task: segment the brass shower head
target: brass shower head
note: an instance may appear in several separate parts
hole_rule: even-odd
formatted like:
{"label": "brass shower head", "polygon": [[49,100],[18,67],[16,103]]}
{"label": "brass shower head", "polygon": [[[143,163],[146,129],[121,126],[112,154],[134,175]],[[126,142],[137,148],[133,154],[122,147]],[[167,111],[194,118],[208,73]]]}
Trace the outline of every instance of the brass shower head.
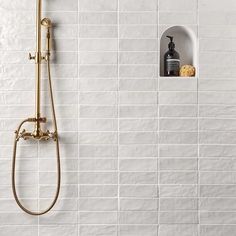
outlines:
{"label": "brass shower head", "polygon": [[50,19],[48,18],[44,18],[43,20],[42,18],[41,25],[46,27],[48,28],[51,28],[52,27],[52,23]]}

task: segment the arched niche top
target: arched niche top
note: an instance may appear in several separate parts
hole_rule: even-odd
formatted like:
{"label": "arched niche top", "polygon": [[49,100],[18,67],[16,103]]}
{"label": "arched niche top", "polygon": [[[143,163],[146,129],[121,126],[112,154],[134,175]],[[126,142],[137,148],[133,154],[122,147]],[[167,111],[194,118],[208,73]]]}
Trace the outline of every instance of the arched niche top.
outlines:
{"label": "arched niche top", "polygon": [[165,36],[169,35],[174,37],[174,41],[176,49],[180,56],[180,66],[185,65],[187,64],[192,65],[196,68],[196,73],[198,72],[197,67],[197,41],[195,33],[190,29],[188,27],[182,26],[174,26],[165,30],[162,35],[160,41],[160,76],[164,76],[164,54],[167,52],[168,48],[169,39]]}

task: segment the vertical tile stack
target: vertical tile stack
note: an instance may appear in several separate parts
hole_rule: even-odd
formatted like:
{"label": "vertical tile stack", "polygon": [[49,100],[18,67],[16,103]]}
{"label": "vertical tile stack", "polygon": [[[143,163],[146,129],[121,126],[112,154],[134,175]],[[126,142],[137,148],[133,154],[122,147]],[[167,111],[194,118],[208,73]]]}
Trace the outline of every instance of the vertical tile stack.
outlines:
{"label": "vertical tile stack", "polygon": [[79,0],[79,86],[80,90],[79,95],[79,102],[80,106],[79,113],[79,206],[79,235],[106,235],[113,236],[117,235],[118,185],[118,162],[117,158],[118,130],[118,116],[117,93],[118,89],[117,56],[118,41],[117,37],[118,33],[117,20],[117,0]]}
{"label": "vertical tile stack", "polygon": [[[77,58],[78,52],[78,41],[77,37],[78,33],[77,26],[78,3],[71,0],[67,2],[59,0],[53,1],[43,1],[42,3],[47,12],[43,12],[43,16],[51,18],[54,23],[54,27],[52,33],[52,79],[53,83],[57,118],[60,137],[60,145],[62,168],[62,182],[60,196],[59,200],[51,212],[39,218],[38,229],[39,227],[39,235],[55,234],[60,235],[77,235],[77,222],[78,214],[77,210],[78,186],[78,136],[77,132],[78,128],[78,71],[78,63]],[[43,211],[50,203],[55,192],[57,171],[56,170],[56,159],[55,145],[52,141],[48,143],[42,143],[38,146],[39,180],[39,199],[40,197],[39,208]],[[47,82],[46,67],[43,67],[43,84],[42,103],[44,106],[41,114],[45,114],[48,118],[51,117],[50,103]],[[41,33],[45,37],[45,30]]]}
{"label": "vertical tile stack", "polygon": [[[159,77],[159,171],[159,185],[160,191],[159,214],[159,236],[180,235],[197,235],[198,211],[198,121],[197,117],[198,113],[197,96],[197,78],[167,78]],[[186,25],[197,34],[197,1],[189,1],[183,0],[179,1],[163,0],[159,0],[159,33],[160,37],[165,30],[175,25]],[[166,44],[166,50],[168,49]],[[176,47],[178,51],[178,45]]]}
{"label": "vertical tile stack", "polygon": [[200,211],[201,235],[207,236],[212,235],[235,235],[236,229],[235,209],[236,191],[235,181],[236,171],[235,165],[236,149],[236,121],[235,117],[236,113],[236,88],[235,73],[236,69],[235,64],[236,55],[235,50],[235,41],[236,37],[235,26],[236,25],[235,12],[236,8],[235,1],[229,0],[216,2],[211,0],[205,1],[199,0],[199,10],[200,66],[199,93],[199,120],[200,138],[199,142],[200,158],[200,182],[201,186],[200,191]]}
{"label": "vertical tile stack", "polygon": [[158,55],[157,50],[157,0],[120,0],[119,3],[119,109],[119,198],[119,236],[141,235],[152,236],[157,235],[157,229],[158,219],[157,208],[158,204],[157,171],[158,138],[157,133],[158,117],[157,108],[157,72],[158,64],[157,59]]}
{"label": "vertical tile stack", "polygon": [[[34,112],[33,107],[33,100],[29,100],[35,95],[32,90],[33,86],[31,79],[33,72],[33,68],[28,67],[27,55],[26,52],[33,49],[33,38],[34,36],[27,26],[33,18],[33,4],[29,4],[16,2],[8,5],[8,1],[1,1],[0,6],[1,21],[0,32],[0,75],[1,79],[0,98],[0,130],[1,134],[0,147],[0,167],[1,171],[0,178],[0,231],[10,235],[15,235],[16,230],[20,235],[24,230],[36,235],[38,231],[37,218],[33,218],[26,215],[16,206],[11,189],[11,162],[14,137],[14,131],[21,120],[29,115],[30,111]],[[23,198],[23,202],[29,207],[33,209],[37,209],[38,183],[37,146],[33,145],[29,146],[29,143],[24,145],[19,145],[19,152],[22,156],[21,165],[17,165],[17,180],[19,196]]]}

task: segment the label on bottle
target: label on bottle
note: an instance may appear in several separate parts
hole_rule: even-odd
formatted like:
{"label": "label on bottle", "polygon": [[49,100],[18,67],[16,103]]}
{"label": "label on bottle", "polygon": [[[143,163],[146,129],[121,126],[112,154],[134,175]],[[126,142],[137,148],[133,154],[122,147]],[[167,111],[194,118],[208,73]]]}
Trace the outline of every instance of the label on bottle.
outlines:
{"label": "label on bottle", "polygon": [[167,71],[179,71],[180,65],[180,60],[178,59],[167,59]]}

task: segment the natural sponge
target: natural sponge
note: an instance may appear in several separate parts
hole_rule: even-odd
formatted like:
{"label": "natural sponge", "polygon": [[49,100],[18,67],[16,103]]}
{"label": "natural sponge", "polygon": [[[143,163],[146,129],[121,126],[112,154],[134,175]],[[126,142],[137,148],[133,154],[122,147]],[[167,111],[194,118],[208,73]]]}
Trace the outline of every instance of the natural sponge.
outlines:
{"label": "natural sponge", "polygon": [[191,65],[184,65],[182,66],[181,67],[180,72],[180,76],[183,77],[190,77],[195,76],[195,67]]}

